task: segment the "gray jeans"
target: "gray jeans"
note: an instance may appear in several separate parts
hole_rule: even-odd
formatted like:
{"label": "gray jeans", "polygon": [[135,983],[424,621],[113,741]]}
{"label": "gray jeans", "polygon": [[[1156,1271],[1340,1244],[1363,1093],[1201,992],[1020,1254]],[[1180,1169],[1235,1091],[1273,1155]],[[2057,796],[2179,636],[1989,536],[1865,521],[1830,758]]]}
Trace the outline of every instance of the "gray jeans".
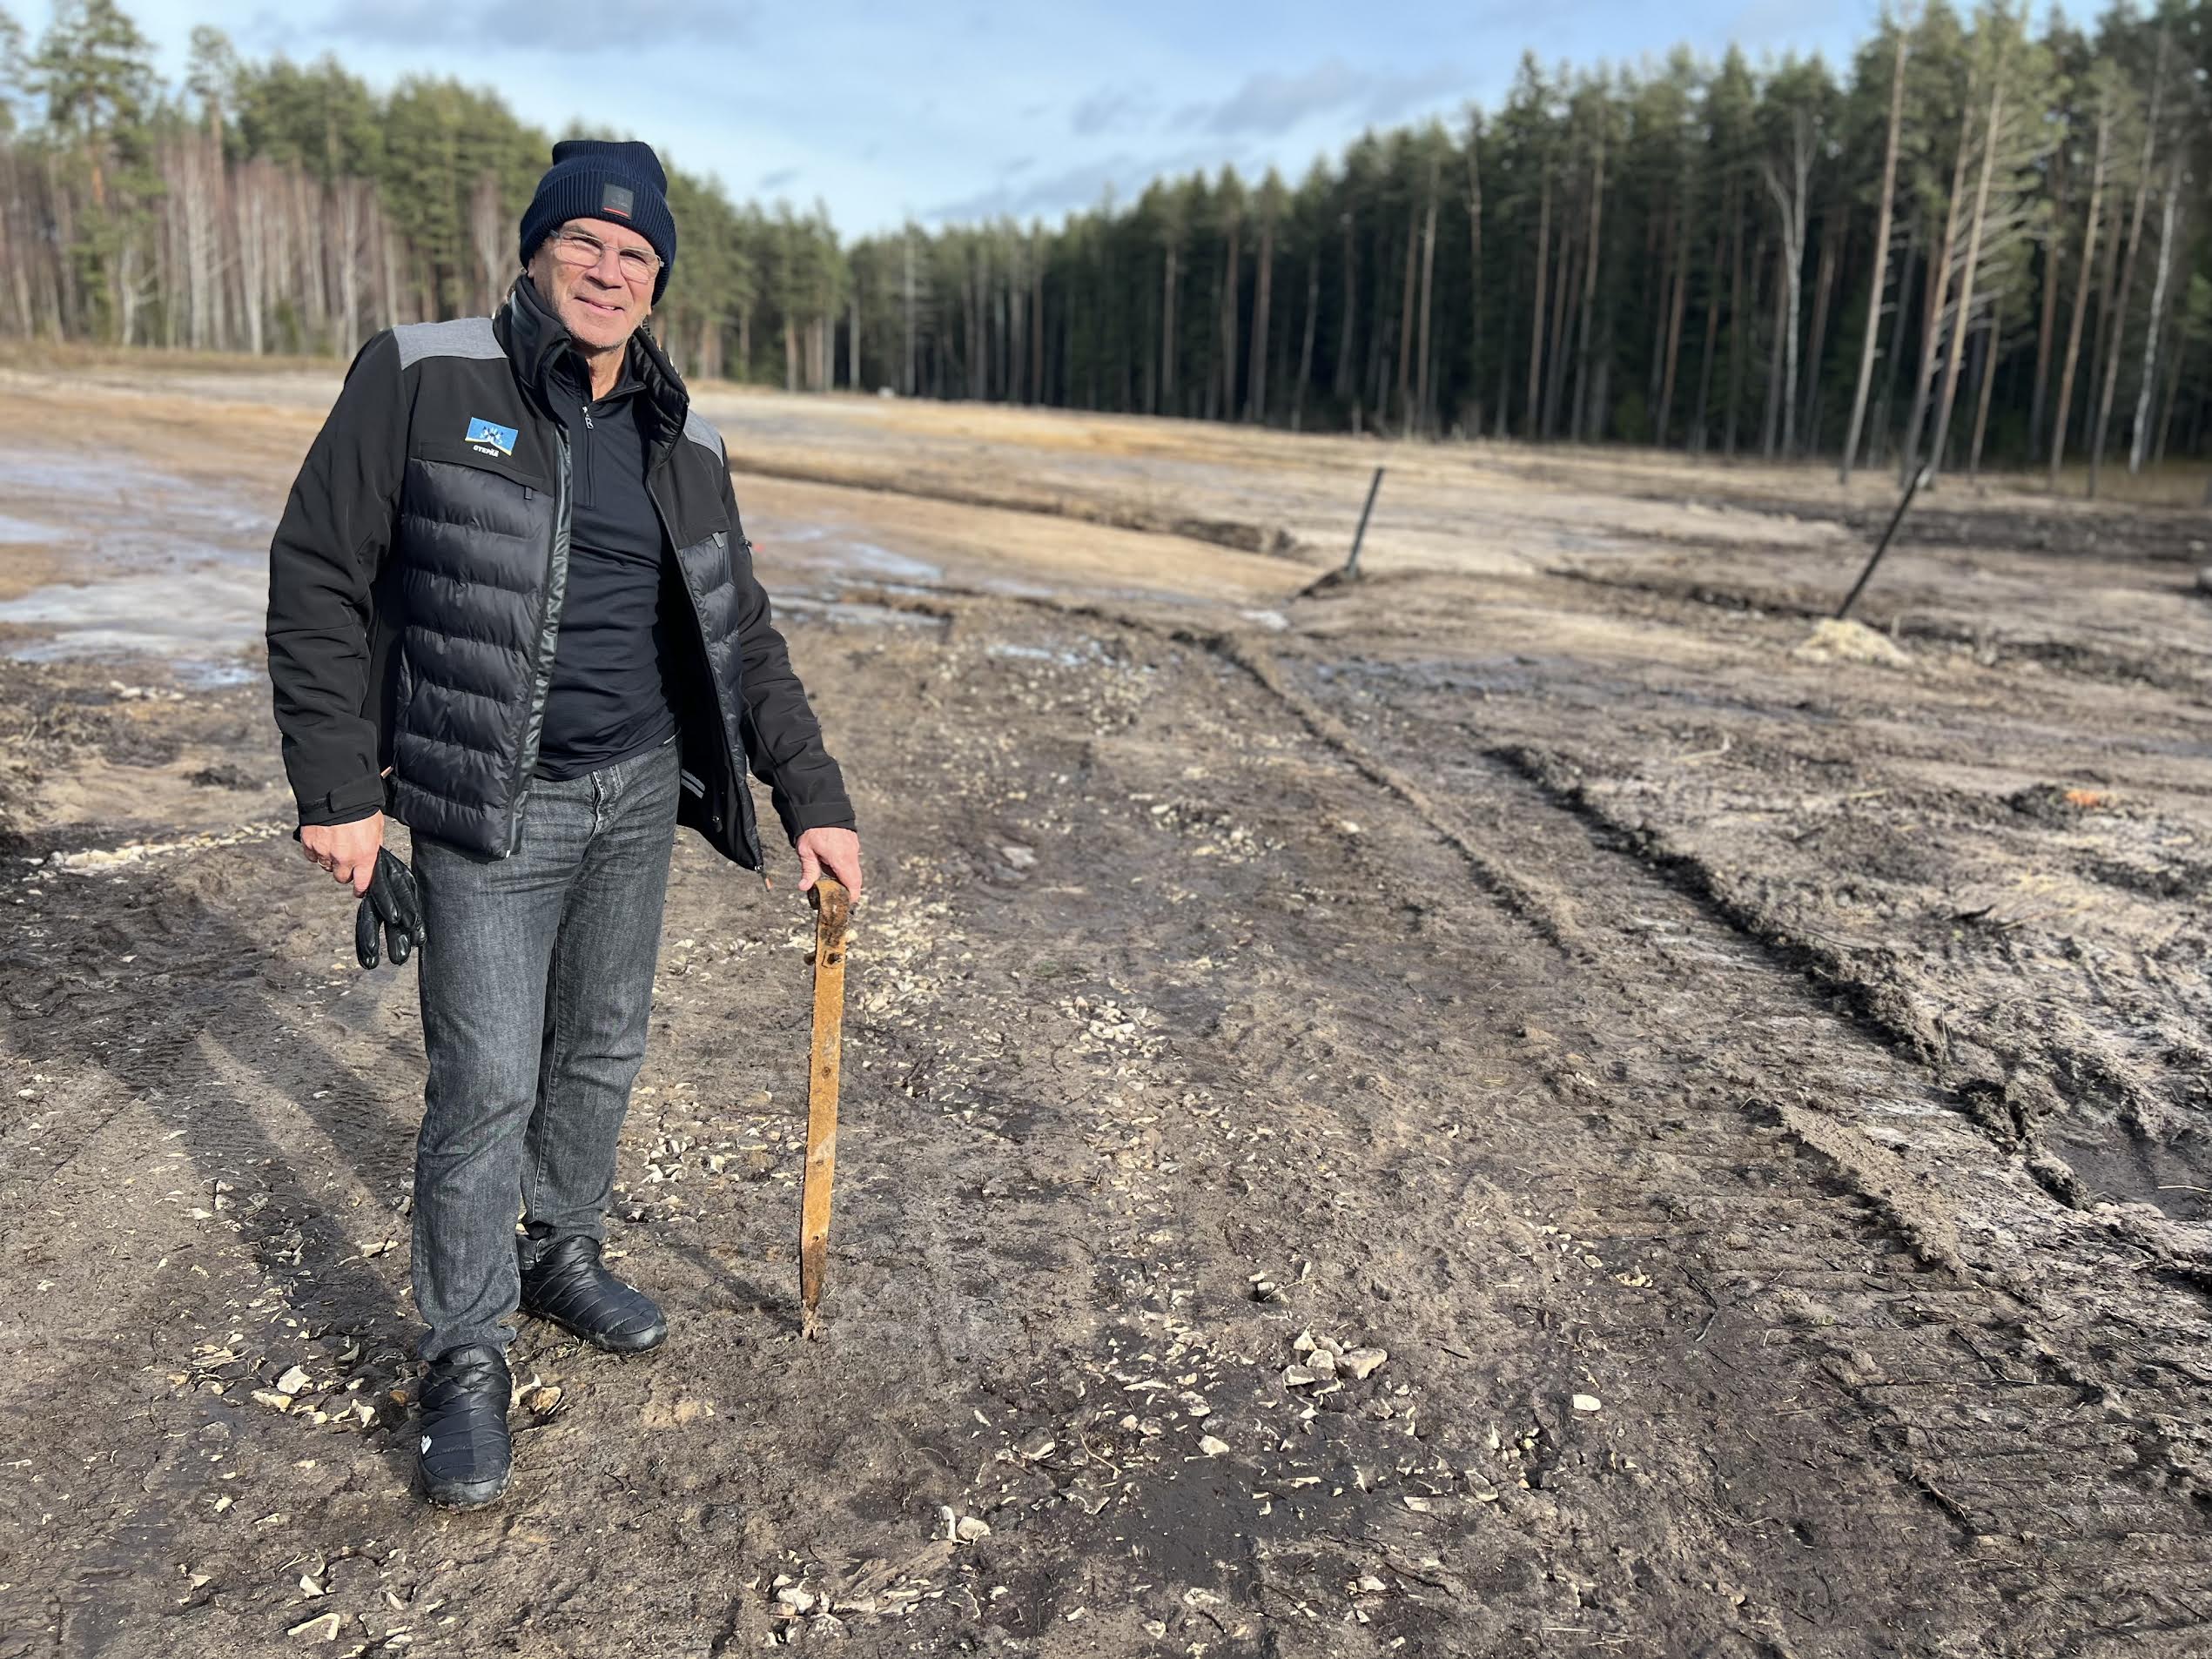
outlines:
{"label": "gray jeans", "polygon": [[470,1344],[508,1345],[522,1271],[548,1243],[574,1233],[602,1239],[620,1130],[643,1057],[679,791],[678,749],[673,743],[568,781],[532,782],[519,851],[497,860],[418,836],[413,857],[427,924],[419,980],[427,1074],[413,1185],[412,1284],[419,1313],[428,1327],[418,1350],[425,1360]]}

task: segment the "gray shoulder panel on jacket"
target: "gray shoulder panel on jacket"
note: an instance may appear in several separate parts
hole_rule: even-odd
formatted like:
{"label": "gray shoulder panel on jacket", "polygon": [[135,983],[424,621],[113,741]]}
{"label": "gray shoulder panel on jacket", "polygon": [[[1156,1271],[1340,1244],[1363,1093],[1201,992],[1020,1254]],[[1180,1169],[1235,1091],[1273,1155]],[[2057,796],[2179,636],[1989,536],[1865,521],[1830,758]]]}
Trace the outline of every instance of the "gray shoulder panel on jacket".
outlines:
{"label": "gray shoulder panel on jacket", "polygon": [[444,321],[401,325],[393,329],[402,370],[426,358],[443,356],[477,359],[496,359],[505,354],[495,335],[491,317],[471,317]]}
{"label": "gray shoulder panel on jacket", "polygon": [[709,450],[718,460],[726,459],[722,439],[716,429],[695,410],[688,410],[684,428],[684,435]]}

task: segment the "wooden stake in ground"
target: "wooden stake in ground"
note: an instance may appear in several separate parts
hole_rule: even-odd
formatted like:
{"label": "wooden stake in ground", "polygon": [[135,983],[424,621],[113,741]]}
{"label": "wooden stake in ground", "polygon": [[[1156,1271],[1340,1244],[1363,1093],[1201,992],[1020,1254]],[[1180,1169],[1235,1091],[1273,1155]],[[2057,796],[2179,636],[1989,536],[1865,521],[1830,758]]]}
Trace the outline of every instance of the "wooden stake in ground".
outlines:
{"label": "wooden stake in ground", "polygon": [[844,967],[849,905],[847,889],[824,874],[818,877],[810,892],[817,913],[812,1034],[806,1153],[803,1176],[800,1247],[801,1296],[804,1334],[810,1340],[818,1337],[818,1312],[825,1273],[837,1135]]}

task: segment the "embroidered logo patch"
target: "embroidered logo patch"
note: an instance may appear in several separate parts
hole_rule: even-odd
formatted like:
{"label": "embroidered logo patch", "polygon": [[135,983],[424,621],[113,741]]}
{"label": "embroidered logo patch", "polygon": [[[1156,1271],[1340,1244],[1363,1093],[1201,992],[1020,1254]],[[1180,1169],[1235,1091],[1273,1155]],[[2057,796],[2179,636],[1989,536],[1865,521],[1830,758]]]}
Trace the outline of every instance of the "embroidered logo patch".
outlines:
{"label": "embroidered logo patch", "polygon": [[501,425],[482,418],[471,417],[464,440],[481,453],[512,456],[518,434],[517,428]]}
{"label": "embroidered logo patch", "polygon": [[634,193],[629,188],[608,183],[602,188],[602,211],[626,218],[632,217]]}

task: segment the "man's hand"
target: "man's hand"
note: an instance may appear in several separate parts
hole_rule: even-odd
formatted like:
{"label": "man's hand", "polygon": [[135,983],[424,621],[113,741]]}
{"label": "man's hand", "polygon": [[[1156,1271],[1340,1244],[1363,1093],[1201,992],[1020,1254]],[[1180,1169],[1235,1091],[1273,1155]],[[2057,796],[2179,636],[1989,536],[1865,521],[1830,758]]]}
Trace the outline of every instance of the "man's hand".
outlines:
{"label": "man's hand", "polygon": [[366,818],[337,825],[303,825],[299,831],[301,848],[307,859],[329,871],[339,882],[352,886],[357,897],[366,895],[375,872],[377,855],[384,838],[385,816],[380,811]]}
{"label": "man's hand", "polygon": [[794,844],[800,859],[799,891],[810,890],[817,877],[825,872],[844,885],[851,899],[858,900],[862,888],[859,836],[852,830],[837,828],[818,828],[804,831]]}

